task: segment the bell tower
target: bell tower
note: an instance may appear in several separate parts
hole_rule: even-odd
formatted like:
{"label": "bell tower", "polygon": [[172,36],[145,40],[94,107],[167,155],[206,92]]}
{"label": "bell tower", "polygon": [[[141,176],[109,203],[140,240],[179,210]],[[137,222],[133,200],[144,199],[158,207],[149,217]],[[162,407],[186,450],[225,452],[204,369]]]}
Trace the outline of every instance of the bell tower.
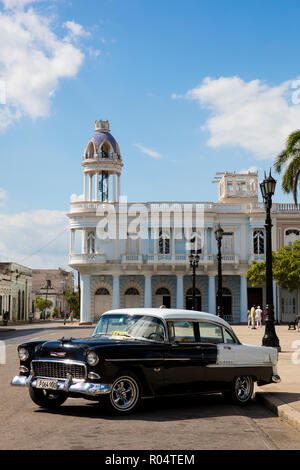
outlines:
{"label": "bell tower", "polygon": [[110,132],[109,121],[97,120],[95,124],[94,136],[89,141],[85,149],[82,162],[84,177],[84,201],[119,202],[120,192],[120,178],[123,165],[119,147],[118,144]]}
{"label": "bell tower", "polygon": [[258,202],[258,172],[253,172],[249,171],[246,173],[237,173],[223,172],[217,173],[213,182],[218,184],[218,203],[233,203]]}

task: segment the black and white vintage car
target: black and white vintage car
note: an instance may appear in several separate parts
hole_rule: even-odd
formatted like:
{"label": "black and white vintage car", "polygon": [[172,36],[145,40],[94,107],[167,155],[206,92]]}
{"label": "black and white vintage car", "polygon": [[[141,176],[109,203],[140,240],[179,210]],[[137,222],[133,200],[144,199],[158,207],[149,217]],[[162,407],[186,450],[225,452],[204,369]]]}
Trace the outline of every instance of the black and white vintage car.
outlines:
{"label": "black and white vintage car", "polygon": [[212,314],[184,310],[135,308],[109,311],[102,315],[91,337],[82,339],[63,338],[55,341],[39,341],[24,343],[18,347],[20,362],[20,374],[12,379],[11,384],[15,386],[27,386],[32,400],[38,405],[44,408],[55,408],[62,404],[69,397],[83,397],[87,399],[97,400],[112,412],[120,414],[126,414],[136,409],[143,398],[173,395],[220,392],[238,404],[245,405],[252,398],[254,382],[260,385],[281,382],[277,372],[278,351],[273,348],[241,344],[230,325],[222,319]]}

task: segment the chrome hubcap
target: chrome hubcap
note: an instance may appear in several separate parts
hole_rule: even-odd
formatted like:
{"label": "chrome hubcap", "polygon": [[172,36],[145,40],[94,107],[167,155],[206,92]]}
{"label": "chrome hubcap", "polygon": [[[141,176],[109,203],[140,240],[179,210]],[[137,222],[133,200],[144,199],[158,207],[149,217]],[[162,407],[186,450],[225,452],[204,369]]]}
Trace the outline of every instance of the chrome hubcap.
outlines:
{"label": "chrome hubcap", "polygon": [[137,400],[138,396],[136,383],[132,379],[128,378],[121,378],[116,381],[113,386],[111,394],[111,400],[114,407],[121,410],[125,410],[129,409],[134,406]]}
{"label": "chrome hubcap", "polygon": [[249,396],[252,392],[252,381],[250,377],[246,376],[242,376],[237,379],[236,382],[235,388],[237,397],[240,401],[244,401],[249,398]]}

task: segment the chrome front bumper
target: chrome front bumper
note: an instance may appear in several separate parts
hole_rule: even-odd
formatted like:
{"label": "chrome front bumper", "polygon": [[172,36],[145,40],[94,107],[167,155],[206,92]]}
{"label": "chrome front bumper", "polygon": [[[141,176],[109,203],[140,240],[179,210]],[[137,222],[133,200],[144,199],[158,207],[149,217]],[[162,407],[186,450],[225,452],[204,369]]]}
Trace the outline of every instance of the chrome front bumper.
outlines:
{"label": "chrome front bumper", "polygon": [[[78,393],[90,396],[97,396],[105,394],[109,394],[111,392],[112,384],[86,383],[88,382],[72,382],[72,379],[67,379],[63,380],[58,380],[58,386],[57,390],[69,393]],[[36,378],[29,376],[15,376],[11,381],[11,385],[14,386],[36,387]]]}

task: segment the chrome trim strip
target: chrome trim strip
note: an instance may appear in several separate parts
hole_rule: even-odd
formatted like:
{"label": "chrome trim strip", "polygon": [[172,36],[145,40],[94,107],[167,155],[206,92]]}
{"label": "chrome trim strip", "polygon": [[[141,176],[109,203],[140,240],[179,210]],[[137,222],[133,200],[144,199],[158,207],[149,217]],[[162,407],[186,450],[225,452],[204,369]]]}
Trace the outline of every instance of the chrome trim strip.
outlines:
{"label": "chrome trim strip", "polygon": [[228,363],[224,362],[226,363],[213,364],[209,364],[205,367],[215,368],[220,367],[234,367],[238,368],[243,367],[273,367],[273,365],[272,363],[266,364],[267,363],[255,364],[236,364]]}
{"label": "chrome trim strip", "polygon": [[[83,382],[84,383],[72,383],[72,379],[68,379],[64,380],[58,380],[58,390],[63,391],[69,393],[78,393],[91,396],[96,396],[110,393],[112,388],[112,384],[105,384],[101,383],[99,384]],[[36,387],[36,378],[32,382],[32,377],[20,376],[15,376],[11,381],[11,385],[16,386],[26,386],[31,385],[32,387]]]}

